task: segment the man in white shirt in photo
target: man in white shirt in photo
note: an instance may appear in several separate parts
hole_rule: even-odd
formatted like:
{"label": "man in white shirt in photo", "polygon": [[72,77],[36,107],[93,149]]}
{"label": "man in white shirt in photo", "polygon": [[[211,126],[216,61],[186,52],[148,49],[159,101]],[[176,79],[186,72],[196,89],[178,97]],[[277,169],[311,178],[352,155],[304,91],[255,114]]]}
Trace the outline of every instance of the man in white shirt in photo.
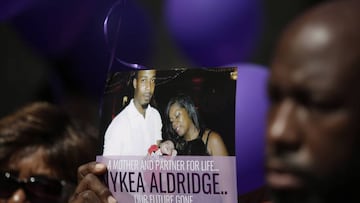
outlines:
{"label": "man in white shirt in photo", "polygon": [[157,141],[162,139],[161,133],[162,123],[161,117],[158,111],[153,107],[150,104],[155,88],[156,70],[141,70],[136,72],[135,76],[132,81],[132,83],[134,90],[134,96],[129,103],[112,121],[105,132],[104,143],[104,149],[103,154],[104,156],[111,155],[124,155],[145,156],[149,147],[157,142]]}

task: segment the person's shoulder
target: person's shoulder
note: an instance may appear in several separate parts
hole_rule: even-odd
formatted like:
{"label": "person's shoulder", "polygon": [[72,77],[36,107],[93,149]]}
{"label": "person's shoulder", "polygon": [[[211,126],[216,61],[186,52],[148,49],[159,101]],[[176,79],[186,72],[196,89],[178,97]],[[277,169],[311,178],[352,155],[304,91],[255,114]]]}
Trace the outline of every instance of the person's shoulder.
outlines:
{"label": "person's shoulder", "polygon": [[213,131],[208,131],[211,133],[208,133],[208,141],[207,139],[208,144],[207,144],[210,155],[219,156],[228,156],[228,153],[224,142],[221,135],[217,132]]}
{"label": "person's shoulder", "polygon": [[113,122],[117,123],[120,122],[122,123],[128,121],[128,118],[127,120],[129,110],[129,106],[126,106],[123,110],[116,115],[112,120],[111,123],[115,123]]}
{"label": "person's shoulder", "polygon": [[209,129],[205,130],[205,132],[206,136],[207,134],[206,139],[208,139],[208,143],[213,143],[222,142],[222,140],[221,136],[218,132],[210,130],[211,129]]}
{"label": "person's shoulder", "polygon": [[149,104],[148,106],[150,110],[155,112],[159,112],[157,108]]}
{"label": "person's shoulder", "polygon": [[152,113],[153,114],[157,116],[160,116],[160,114],[158,110],[159,109],[157,109],[154,107],[150,105],[149,104],[149,109]]}

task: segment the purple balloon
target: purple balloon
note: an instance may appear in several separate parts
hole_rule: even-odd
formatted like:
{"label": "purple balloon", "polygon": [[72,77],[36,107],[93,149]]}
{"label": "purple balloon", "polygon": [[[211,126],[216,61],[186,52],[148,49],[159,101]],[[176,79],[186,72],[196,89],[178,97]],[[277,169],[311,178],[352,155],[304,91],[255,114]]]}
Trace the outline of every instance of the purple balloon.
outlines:
{"label": "purple balloon", "polygon": [[167,26],[174,41],[183,52],[195,65],[202,66],[215,66],[243,61],[250,57],[258,39],[260,32],[262,17],[262,5],[260,0],[215,0],[211,1],[207,0],[166,0],[164,13]]}
{"label": "purple balloon", "polygon": [[268,75],[268,69],[262,66],[253,64],[238,64],[238,73],[236,95],[236,152],[237,172],[238,194],[240,195],[251,191],[257,189],[265,184],[264,172],[265,150],[265,137],[266,117],[268,106],[268,102],[266,90],[266,86]]}

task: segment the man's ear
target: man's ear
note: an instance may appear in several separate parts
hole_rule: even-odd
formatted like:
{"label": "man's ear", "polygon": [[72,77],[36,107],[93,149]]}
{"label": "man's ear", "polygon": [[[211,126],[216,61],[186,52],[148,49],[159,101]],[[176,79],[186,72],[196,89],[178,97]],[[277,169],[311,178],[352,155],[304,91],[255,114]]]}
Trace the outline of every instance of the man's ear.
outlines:
{"label": "man's ear", "polygon": [[137,79],[135,77],[133,80],[133,88],[136,89]]}

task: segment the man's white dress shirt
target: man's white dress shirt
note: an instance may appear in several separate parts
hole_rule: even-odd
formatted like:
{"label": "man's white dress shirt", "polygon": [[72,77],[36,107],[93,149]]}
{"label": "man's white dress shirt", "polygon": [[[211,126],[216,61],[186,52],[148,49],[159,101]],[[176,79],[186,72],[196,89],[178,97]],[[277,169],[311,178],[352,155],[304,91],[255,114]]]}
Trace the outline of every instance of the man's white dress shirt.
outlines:
{"label": "man's white dress shirt", "polygon": [[133,98],[130,103],[114,118],[108,127],[105,133],[104,142],[104,149],[103,154],[104,156],[111,155],[129,155],[146,156],[148,148],[152,145],[157,143],[157,141],[162,139],[161,132],[162,124],[161,117],[158,111],[154,108],[149,105],[148,106],[145,112],[145,117],[136,109]]}

